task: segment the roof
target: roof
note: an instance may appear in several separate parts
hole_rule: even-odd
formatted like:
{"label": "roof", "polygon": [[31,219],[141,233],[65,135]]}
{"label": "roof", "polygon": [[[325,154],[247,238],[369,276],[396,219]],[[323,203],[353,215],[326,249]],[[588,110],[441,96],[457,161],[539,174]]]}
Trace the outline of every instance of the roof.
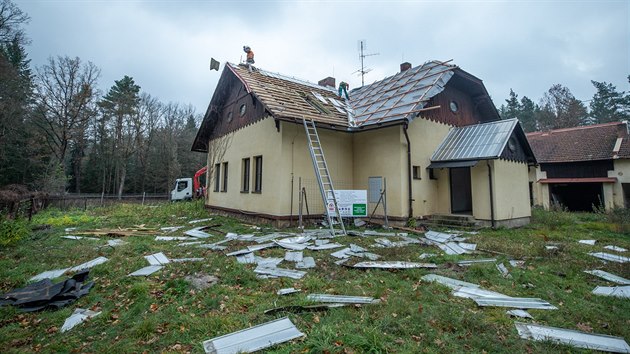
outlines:
{"label": "roof", "polygon": [[539,163],[552,163],[607,160],[618,158],[630,158],[630,146],[626,122],[615,122],[602,124],[561,129],[539,132],[528,133],[527,137]]}
{"label": "roof", "polygon": [[351,91],[351,105],[354,110],[354,117],[358,126],[362,126],[406,119],[410,121],[416,113],[423,109],[429,100],[444,90],[445,85],[453,75],[457,66],[435,61],[430,61],[420,66],[412,68],[369,85]]}
{"label": "roof", "polygon": [[515,117],[514,119],[503,120],[480,124],[452,128],[432,156],[430,160],[434,162],[471,160],[492,159],[500,157],[508,141],[516,127],[520,125]]}
{"label": "roof", "polygon": [[[321,86],[317,84],[257,68],[251,74],[246,66],[227,63],[226,68],[233,72],[244,84],[249,92],[253,93],[262,103],[269,112],[277,119],[290,120],[312,119],[317,122],[348,127],[348,108],[345,102],[339,98],[333,88]],[[322,107],[325,113],[321,112]]]}

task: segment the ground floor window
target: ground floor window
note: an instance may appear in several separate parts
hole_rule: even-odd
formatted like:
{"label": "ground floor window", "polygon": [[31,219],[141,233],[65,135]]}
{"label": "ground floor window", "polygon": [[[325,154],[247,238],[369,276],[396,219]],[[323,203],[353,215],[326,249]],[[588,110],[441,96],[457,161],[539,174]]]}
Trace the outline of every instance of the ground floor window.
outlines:
{"label": "ground floor window", "polygon": [[221,165],[223,165],[223,179],[222,192],[227,192],[228,184],[228,162],[225,162]]}
{"label": "ground floor window", "polygon": [[218,162],[214,167],[214,192],[219,192],[220,188],[220,174],[221,166]]}
{"label": "ground floor window", "polygon": [[245,158],[243,159],[242,160],[242,185],[241,192],[249,192],[250,176],[250,158]]}
{"label": "ground floor window", "polygon": [[255,165],[255,173],[254,188],[254,192],[259,193],[263,192],[262,191],[262,169],[263,157],[261,156],[256,156],[254,157]]}

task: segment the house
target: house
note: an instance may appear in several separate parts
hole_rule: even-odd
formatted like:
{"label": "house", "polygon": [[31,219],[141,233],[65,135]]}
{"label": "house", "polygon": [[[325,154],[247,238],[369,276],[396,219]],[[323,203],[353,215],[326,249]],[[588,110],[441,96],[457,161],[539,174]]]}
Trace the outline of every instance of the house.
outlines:
{"label": "house", "polygon": [[603,207],[607,210],[627,206],[630,201],[630,147],[628,125],[626,121],[538,132],[528,133],[527,136],[540,166],[530,169],[530,187],[534,205],[540,205],[547,209],[554,204],[562,205],[572,211],[593,211],[593,207]]}
{"label": "house", "polygon": [[403,222],[410,218],[427,218],[439,214],[457,214],[493,226],[518,226],[528,223],[531,213],[527,186],[528,166],[536,161],[518,120],[501,120],[481,80],[454,65],[443,62],[431,61],[416,67],[403,62],[398,73],[377,82],[352,90],[348,101],[337,96],[334,77],[323,79],[317,84],[260,69],[250,72],[242,65],[226,64],[191,150],[207,153],[209,170],[206,206],[214,210],[284,222],[295,219],[301,200],[308,215],[325,213],[314,171],[303,120],[313,121],[316,126],[335,188],[346,190],[368,190],[369,214],[385,215],[382,203],[377,203],[381,191],[386,190],[387,217],[391,220]]}

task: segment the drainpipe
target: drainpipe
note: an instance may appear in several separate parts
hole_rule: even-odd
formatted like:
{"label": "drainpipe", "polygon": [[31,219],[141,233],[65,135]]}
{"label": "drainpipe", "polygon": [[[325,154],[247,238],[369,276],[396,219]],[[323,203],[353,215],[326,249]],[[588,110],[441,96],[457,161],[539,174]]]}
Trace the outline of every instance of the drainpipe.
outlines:
{"label": "drainpipe", "polygon": [[491,223],[492,228],[496,228],[495,227],[494,206],[493,195],[492,172],[491,167],[489,161],[487,163],[488,171],[488,175],[490,203]]}
{"label": "drainpipe", "polygon": [[413,216],[413,208],[412,204],[413,200],[412,195],[412,176],[411,153],[411,149],[410,140],[407,132],[408,126],[407,122],[403,125],[403,129],[407,144],[407,150],[408,180],[408,202],[409,218],[411,219]]}

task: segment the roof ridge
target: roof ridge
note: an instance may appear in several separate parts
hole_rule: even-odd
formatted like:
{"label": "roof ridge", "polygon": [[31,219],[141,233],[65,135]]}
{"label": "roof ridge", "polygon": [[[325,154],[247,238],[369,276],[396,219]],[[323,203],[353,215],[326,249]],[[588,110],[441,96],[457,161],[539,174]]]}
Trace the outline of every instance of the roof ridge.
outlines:
{"label": "roof ridge", "polygon": [[580,130],[595,128],[610,126],[626,124],[625,120],[618,122],[612,122],[604,123],[589,125],[575,127],[555,129],[527,133],[527,136],[543,135],[545,134],[566,132]]}

